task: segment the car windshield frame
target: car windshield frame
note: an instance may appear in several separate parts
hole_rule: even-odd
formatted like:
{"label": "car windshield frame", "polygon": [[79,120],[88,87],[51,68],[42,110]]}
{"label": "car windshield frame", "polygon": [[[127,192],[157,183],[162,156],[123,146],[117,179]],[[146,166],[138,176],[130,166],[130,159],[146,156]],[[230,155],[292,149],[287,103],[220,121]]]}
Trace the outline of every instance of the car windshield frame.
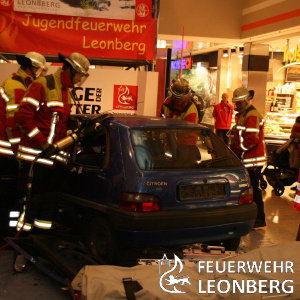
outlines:
{"label": "car windshield frame", "polygon": [[229,168],[244,167],[240,160],[236,156],[212,131],[207,128],[188,128],[172,127],[168,128],[164,127],[145,127],[141,128],[131,128],[130,133],[132,145],[137,163],[140,169],[145,170],[188,170]]}

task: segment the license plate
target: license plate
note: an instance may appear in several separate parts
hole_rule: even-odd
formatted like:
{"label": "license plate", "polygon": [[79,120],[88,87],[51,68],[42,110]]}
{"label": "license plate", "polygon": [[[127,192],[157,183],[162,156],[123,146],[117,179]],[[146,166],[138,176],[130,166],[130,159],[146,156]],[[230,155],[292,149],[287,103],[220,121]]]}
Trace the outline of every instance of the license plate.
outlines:
{"label": "license plate", "polygon": [[210,184],[188,185],[183,185],[179,186],[180,200],[202,199],[217,198],[222,198],[226,196],[226,184],[224,183],[212,183],[214,184]]}

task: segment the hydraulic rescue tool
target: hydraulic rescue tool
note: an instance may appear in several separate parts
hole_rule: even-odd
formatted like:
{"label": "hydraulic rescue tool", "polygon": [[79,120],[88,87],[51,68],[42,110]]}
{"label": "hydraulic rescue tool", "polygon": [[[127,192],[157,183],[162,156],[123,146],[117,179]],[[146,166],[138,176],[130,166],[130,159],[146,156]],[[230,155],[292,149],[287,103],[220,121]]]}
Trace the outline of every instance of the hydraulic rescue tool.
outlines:
{"label": "hydraulic rescue tool", "polygon": [[[80,122],[76,118],[76,123],[72,131],[69,135],[53,144],[53,149],[49,152],[46,153],[42,152],[32,161],[29,172],[28,176],[26,192],[26,206],[24,220],[24,225],[27,220],[27,216],[29,215],[31,200],[31,196],[33,177],[33,165],[37,162],[39,158],[44,158],[56,155],[58,153],[63,150],[72,146],[77,143],[79,143],[86,137],[95,133],[101,134],[101,131],[104,130],[100,123],[106,119],[114,117],[111,113],[103,113],[92,118],[88,117],[88,115],[82,115]],[[16,238],[19,236],[23,229],[22,227],[15,237]],[[0,251],[6,248],[9,245],[7,244],[0,248]],[[76,147],[73,152],[76,156]]]}

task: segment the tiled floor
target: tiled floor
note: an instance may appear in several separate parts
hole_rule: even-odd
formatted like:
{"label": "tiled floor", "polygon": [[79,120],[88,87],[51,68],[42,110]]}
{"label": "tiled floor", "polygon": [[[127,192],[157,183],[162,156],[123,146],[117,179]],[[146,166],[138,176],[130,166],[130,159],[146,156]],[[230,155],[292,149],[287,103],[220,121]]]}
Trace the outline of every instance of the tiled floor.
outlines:
{"label": "tiled floor", "polygon": [[[293,198],[289,197],[290,188],[286,186],[286,190],[283,196],[279,197],[272,192],[272,188],[268,187],[263,193],[264,200],[267,226],[259,229],[253,230],[246,236],[242,238],[239,250],[242,252],[247,252],[254,249],[279,243],[291,241],[295,241],[300,222],[300,213],[291,209]],[[0,253],[0,300],[18,300],[22,299],[37,300],[58,300],[69,299],[68,293],[63,286],[44,274],[35,267],[31,265],[26,266],[23,273],[15,273],[13,269],[13,254],[12,250],[5,250]]]}

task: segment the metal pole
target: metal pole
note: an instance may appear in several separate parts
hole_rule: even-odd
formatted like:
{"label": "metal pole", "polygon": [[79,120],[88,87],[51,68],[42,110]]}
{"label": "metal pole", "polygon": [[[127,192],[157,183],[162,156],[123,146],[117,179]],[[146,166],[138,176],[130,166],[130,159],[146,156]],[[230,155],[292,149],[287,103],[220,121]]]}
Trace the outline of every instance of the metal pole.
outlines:
{"label": "metal pole", "polygon": [[168,92],[167,88],[169,87],[170,83],[171,64],[172,50],[172,48],[168,48],[167,51],[167,62],[166,71],[165,88],[165,98],[167,98]]}
{"label": "metal pole", "polygon": [[183,54],[184,40],[184,25],[183,28],[182,41],[181,56],[180,70],[180,74],[179,78],[183,77],[182,76],[182,70],[183,58]]}

